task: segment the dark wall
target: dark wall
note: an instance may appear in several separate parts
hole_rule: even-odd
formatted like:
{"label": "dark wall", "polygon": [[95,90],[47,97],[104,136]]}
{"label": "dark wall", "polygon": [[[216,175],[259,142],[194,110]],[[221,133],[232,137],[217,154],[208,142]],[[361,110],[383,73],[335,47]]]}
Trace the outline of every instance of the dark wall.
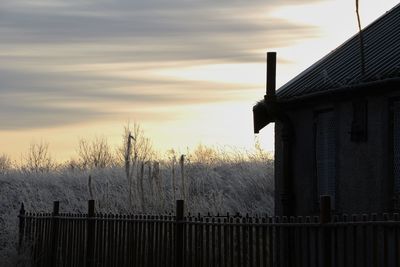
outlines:
{"label": "dark wall", "polygon": [[294,180],[293,181],[293,190],[295,200],[294,204],[294,208],[297,214],[311,214],[315,208],[316,192],[317,188],[314,177],[314,169],[313,134],[313,114],[311,110],[299,110],[296,112],[291,114],[293,126],[295,130],[294,132],[295,136],[293,142],[293,154],[292,159]]}
{"label": "dark wall", "polygon": [[360,212],[381,212],[389,209],[387,201],[389,183],[390,179],[387,167],[384,163],[389,160],[389,156],[387,144],[389,117],[387,112],[388,108],[388,103],[384,97],[367,98],[368,112],[368,134],[366,142],[352,142],[350,136],[353,110],[351,102],[340,103],[336,105],[338,114],[338,130],[337,135],[338,139],[337,162],[337,206],[338,212],[345,212],[349,213]]}
{"label": "dark wall", "polygon": [[[336,119],[336,180],[335,213],[342,213],[381,212],[390,211],[392,204],[392,182],[390,170],[389,109],[389,96],[372,96],[367,98],[367,141],[355,142],[351,140],[351,133],[353,117],[353,103],[351,99],[340,102],[309,105],[307,107],[290,110],[288,114],[292,121],[294,128],[293,151],[293,161],[292,165],[293,171],[294,215],[307,215],[318,214],[319,210],[317,181],[315,169],[314,134],[314,114],[319,110],[333,107]],[[282,175],[281,127],[279,123],[275,123],[275,156],[276,214],[279,216],[281,207],[279,198]]]}
{"label": "dark wall", "polygon": [[282,177],[283,173],[282,170],[283,166],[282,161],[283,163],[282,152],[282,140],[281,136],[282,130],[282,124],[278,121],[279,122],[275,122],[275,148],[274,165],[275,181],[274,186],[275,184],[275,197],[274,195],[275,201],[275,214],[277,215],[281,215],[282,213],[282,204],[280,200],[280,194],[282,191]]}

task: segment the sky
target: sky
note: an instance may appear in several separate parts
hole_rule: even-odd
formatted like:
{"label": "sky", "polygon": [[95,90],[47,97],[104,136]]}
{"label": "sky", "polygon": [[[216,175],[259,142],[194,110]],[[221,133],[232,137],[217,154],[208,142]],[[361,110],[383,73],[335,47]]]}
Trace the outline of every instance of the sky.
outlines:
{"label": "sky", "polygon": [[[252,106],[265,95],[265,53],[272,50],[278,52],[277,83],[279,87],[357,32],[355,1],[343,0],[254,0],[250,1],[226,0],[154,0],[145,1],[133,0],[0,0],[0,154],[4,153],[18,160],[31,143],[47,142],[54,158],[64,160],[74,156],[80,139],[107,138],[111,145],[120,145],[124,126],[138,122],[158,150],[194,148],[198,143],[221,147],[227,146],[250,149],[257,139],[266,150],[273,151],[273,125],[266,127],[257,137],[253,134]],[[397,4],[397,0],[359,0],[363,27],[367,25]]]}

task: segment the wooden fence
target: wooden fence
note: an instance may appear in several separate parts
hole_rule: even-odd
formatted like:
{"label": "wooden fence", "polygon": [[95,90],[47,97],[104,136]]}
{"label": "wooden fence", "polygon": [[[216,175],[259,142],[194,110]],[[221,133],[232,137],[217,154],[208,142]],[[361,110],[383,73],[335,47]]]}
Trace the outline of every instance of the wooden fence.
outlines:
{"label": "wooden fence", "polygon": [[269,266],[302,266],[306,267],[323,266],[356,266],[400,266],[400,218],[398,214],[337,216],[330,217],[329,198],[321,199],[321,213],[319,217],[268,217],[196,216],[184,215],[183,200],[177,200],[176,215],[123,215],[94,213],[94,201],[89,201],[88,214],[69,214],[59,213],[59,202],[54,202],[53,213],[26,213],[22,205],[19,217],[19,250],[28,250],[31,256],[33,266],[156,266],[177,267],[188,266],[201,267],[205,266],[220,267],[246,266],[250,267]]}

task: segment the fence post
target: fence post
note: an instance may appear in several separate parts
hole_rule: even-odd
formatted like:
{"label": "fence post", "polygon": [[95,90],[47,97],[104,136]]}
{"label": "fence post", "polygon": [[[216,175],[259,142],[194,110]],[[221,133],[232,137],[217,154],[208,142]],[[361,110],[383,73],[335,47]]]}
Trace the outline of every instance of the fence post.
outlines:
{"label": "fence post", "polygon": [[56,264],[57,258],[57,254],[58,246],[57,248],[58,238],[58,220],[57,216],[59,215],[59,201],[54,201],[53,204],[52,220],[51,237],[51,256],[50,254],[51,259],[50,260],[51,266],[57,266],[57,262]]}
{"label": "fence post", "polygon": [[331,197],[327,195],[323,195],[321,196],[320,197],[320,216],[321,230],[322,252],[322,266],[327,267],[331,267],[332,258],[331,257],[331,237],[330,232],[331,234],[330,228],[324,226],[326,225],[323,225],[331,222]]}
{"label": "fence post", "polygon": [[95,222],[94,218],[95,214],[95,204],[94,200],[88,200],[88,205],[87,224],[86,231],[87,235],[86,244],[86,267],[90,267],[94,266],[94,238],[95,238],[94,234]]}
{"label": "fence post", "polygon": [[175,259],[176,267],[183,267],[183,256],[184,248],[183,246],[184,242],[183,237],[184,227],[183,223],[184,215],[184,200],[177,200],[176,203],[176,220],[175,222],[176,226],[175,231],[176,229],[175,236]]}
{"label": "fence post", "polygon": [[21,207],[19,213],[19,239],[18,248],[18,252],[21,253],[22,249],[24,236],[25,222],[25,212],[24,205],[25,204],[21,203]]}

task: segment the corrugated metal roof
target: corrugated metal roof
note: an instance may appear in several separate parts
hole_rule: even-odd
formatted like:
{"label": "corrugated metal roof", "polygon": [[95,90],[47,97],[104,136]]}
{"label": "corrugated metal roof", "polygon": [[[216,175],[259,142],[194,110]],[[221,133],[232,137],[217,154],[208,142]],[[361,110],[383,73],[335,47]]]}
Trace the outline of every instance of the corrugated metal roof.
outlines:
{"label": "corrugated metal roof", "polygon": [[359,34],[355,35],[343,44],[284,85],[277,92],[278,99],[289,99],[297,96],[301,96],[326,90],[330,91],[348,85],[357,84],[389,78],[396,77],[400,77],[400,3],[384,15],[375,21],[363,30],[365,61],[365,74],[363,78],[361,75],[361,63]]}

